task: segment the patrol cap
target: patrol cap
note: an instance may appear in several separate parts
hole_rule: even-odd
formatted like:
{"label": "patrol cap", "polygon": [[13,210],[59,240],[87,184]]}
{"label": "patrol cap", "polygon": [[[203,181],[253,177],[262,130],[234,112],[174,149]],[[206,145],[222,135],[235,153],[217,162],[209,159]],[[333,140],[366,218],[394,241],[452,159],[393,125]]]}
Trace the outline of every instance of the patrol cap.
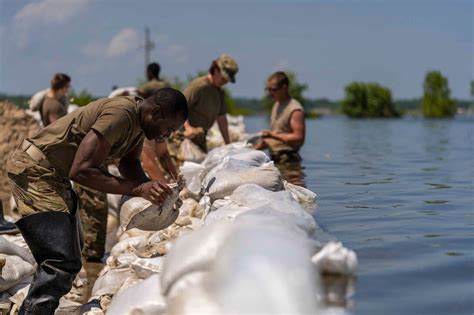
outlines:
{"label": "patrol cap", "polygon": [[216,60],[216,62],[218,66],[223,77],[230,82],[235,83],[235,76],[238,71],[238,66],[235,60],[229,55],[224,53]]}

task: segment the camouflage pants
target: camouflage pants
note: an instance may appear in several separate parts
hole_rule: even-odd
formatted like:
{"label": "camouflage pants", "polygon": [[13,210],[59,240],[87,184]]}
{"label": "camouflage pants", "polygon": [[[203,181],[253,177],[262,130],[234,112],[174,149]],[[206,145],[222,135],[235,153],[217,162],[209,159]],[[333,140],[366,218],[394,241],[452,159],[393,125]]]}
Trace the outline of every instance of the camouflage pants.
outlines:
{"label": "camouflage pants", "polygon": [[20,150],[16,150],[7,163],[7,171],[13,196],[17,204],[19,213],[23,217],[40,212],[56,211],[59,212],[74,213],[74,209],[77,205],[77,199],[79,198],[82,211],[80,211],[81,223],[83,224],[85,240],[83,255],[87,260],[100,260],[104,253],[108,211],[105,193],[101,193],[79,185],[75,187],[78,191],[78,198],[73,190],[69,179],[59,176],[53,168],[46,168],[41,166],[27,154]]}
{"label": "camouflage pants", "polygon": [[108,210],[107,197],[106,193],[100,192],[82,185],[75,183],[74,188],[79,198],[80,214],[81,223],[83,228],[84,240],[84,247],[82,251],[83,257],[88,261],[99,262],[103,256],[105,251],[105,246],[107,227]]}
{"label": "camouflage pants", "polygon": [[26,153],[21,150],[17,149],[10,158],[7,163],[7,171],[13,196],[17,204],[19,213],[23,217],[40,212],[56,211],[59,212],[74,213],[77,199],[71,185],[69,179],[62,177],[52,168],[46,168],[41,166]]}

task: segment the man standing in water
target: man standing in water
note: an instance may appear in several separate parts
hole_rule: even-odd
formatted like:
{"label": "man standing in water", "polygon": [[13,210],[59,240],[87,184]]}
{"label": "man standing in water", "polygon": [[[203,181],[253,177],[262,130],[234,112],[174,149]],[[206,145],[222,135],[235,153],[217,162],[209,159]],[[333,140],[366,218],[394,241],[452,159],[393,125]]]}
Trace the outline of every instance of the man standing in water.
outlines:
{"label": "man standing in water", "polygon": [[[238,71],[238,66],[235,60],[227,54],[222,54],[220,57],[212,62],[207,74],[197,78],[190,82],[183,92],[187,100],[189,107],[189,117],[184,126],[184,137],[188,138],[201,148],[205,152],[207,152],[206,136],[208,131],[216,121],[225,143],[230,143],[227,118],[226,119],[227,108],[224,100],[225,96],[222,87],[229,82],[235,83],[235,76]],[[181,136],[177,135],[178,139]]]}
{"label": "man standing in water", "polygon": [[[70,184],[70,180],[105,193],[140,196],[160,205],[172,191],[165,183],[158,181],[150,181],[142,170],[139,158],[144,138],[162,140],[183,125],[188,116],[187,102],[183,94],[171,88],[164,88],[145,100],[137,97],[118,97],[110,99],[99,99],[66,116],[45,128],[31,138],[25,140],[13,154],[7,164],[7,170],[13,195],[22,218],[16,222],[38,265],[32,284],[20,310],[20,314],[53,314],[59,303],[59,299],[70,290],[75,277],[81,268],[81,234],[77,210],[77,198]],[[116,177],[107,172],[106,162],[114,159],[120,159],[119,169],[122,177]]]}
{"label": "man standing in water", "polygon": [[62,73],[58,73],[54,75],[51,81],[51,87],[47,92],[43,101],[39,109],[43,125],[45,127],[54,122],[68,113],[68,104],[69,106],[68,94],[71,80],[69,76]]}
{"label": "man standing in water", "polygon": [[299,164],[301,157],[299,154],[299,150],[305,142],[305,116],[303,106],[288,93],[289,81],[288,76],[283,72],[279,71],[272,74],[267,80],[265,90],[275,101],[271,113],[271,130],[262,130],[262,141],[256,145],[256,149],[264,149],[268,148],[272,159],[282,170],[282,173],[287,170],[291,170],[291,164],[295,163],[301,168]]}

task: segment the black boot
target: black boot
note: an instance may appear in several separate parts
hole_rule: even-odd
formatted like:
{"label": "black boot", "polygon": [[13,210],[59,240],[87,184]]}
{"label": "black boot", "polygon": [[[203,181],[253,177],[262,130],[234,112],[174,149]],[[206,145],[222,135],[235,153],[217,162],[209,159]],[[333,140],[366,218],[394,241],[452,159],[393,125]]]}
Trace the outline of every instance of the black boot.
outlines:
{"label": "black boot", "polygon": [[75,277],[81,268],[81,237],[79,227],[79,221],[76,215],[60,212],[41,212],[20,219],[16,224],[29,247],[38,265],[38,267],[28,293],[18,314],[52,315],[59,304],[59,299],[70,291]]}
{"label": "black boot", "polygon": [[15,224],[4,219],[3,206],[3,204],[1,200],[0,201],[0,234],[4,234],[17,233],[18,231],[18,229],[15,225]]}

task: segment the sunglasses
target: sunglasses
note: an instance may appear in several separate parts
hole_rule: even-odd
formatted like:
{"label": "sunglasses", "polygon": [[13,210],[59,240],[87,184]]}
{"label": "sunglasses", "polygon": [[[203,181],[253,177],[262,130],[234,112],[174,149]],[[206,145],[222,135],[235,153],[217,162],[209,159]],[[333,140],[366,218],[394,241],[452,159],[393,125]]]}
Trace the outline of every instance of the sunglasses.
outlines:
{"label": "sunglasses", "polygon": [[269,88],[271,87],[266,87],[264,90],[268,92],[275,92],[279,90],[280,88],[281,90],[281,87]]}

